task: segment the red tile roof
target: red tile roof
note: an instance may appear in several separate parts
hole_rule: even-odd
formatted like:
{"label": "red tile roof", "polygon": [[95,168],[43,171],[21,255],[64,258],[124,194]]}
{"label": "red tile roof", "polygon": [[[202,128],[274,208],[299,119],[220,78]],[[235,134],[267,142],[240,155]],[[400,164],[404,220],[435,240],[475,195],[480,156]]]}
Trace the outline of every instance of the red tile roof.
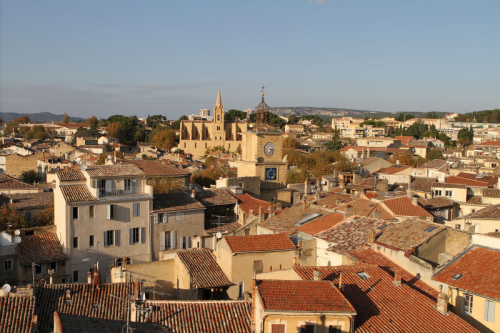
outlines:
{"label": "red tile roof", "polygon": [[283,280],[262,280],[256,282],[261,303],[265,311],[308,312],[339,312],[356,313],[355,309],[338,289],[331,281]]}
{"label": "red tile roof", "polygon": [[16,209],[30,209],[43,208],[49,205],[54,205],[54,197],[53,192],[38,192],[36,193],[26,193],[6,194],[2,194],[1,197],[0,202],[10,203],[9,204]]}
{"label": "red tile roof", "polygon": [[234,232],[243,226],[240,222],[236,221],[231,223],[230,223],[216,227],[211,228],[205,230],[205,233],[210,235],[216,233],[220,231],[222,234]]}
{"label": "red tile roof", "polygon": [[82,181],[86,180],[85,176],[83,174],[80,170],[69,169],[68,171],[63,171],[57,172],[57,177],[58,177],[60,181]]}
{"label": "red tile roof", "polygon": [[188,194],[184,192],[178,193],[168,193],[154,194],[153,201],[153,210],[151,213],[165,212],[172,211],[188,210],[199,209],[206,209],[203,205]]}
{"label": "red tile roof", "polygon": [[461,172],[455,176],[458,176],[456,177],[465,178],[469,178],[467,179],[475,180],[476,179],[476,175],[471,173]]}
{"label": "red tile roof", "polygon": [[464,216],[457,218],[458,219],[477,219],[496,220],[500,220],[500,204],[496,204],[498,205],[493,205],[482,209],[475,212],[470,213]]}
{"label": "red tile roof", "polygon": [[225,239],[232,252],[236,253],[251,252],[281,251],[295,250],[296,246],[291,241],[287,234],[268,234],[266,235],[236,236],[229,236],[222,238]]}
{"label": "red tile roof", "polygon": [[42,235],[35,235],[23,236],[21,242],[18,246],[19,250],[19,258],[21,266],[31,265],[33,263],[44,263],[48,262],[66,260],[67,258],[62,249],[61,243],[60,243],[56,234],[46,234]]}
{"label": "red tile roof", "polygon": [[87,187],[88,186],[81,184],[83,185],[60,185],[60,189],[64,197],[66,202],[70,203],[71,202],[75,202],[94,201],[96,200]]}
{"label": "red tile roof", "polygon": [[475,145],[481,147],[485,146],[489,146],[500,147],[500,141],[485,141],[487,142],[480,143]]}
{"label": "red tile roof", "polygon": [[[323,279],[332,281],[336,286],[339,282],[340,271],[342,274],[342,283],[346,286],[343,294],[356,310],[357,314],[355,318],[354,328],[356,333],[389,332],[409,332],[413,333],[422,332],[434,333],[449,332],[469,333],[478,331],[465,321],[450,311],[446,316],[435,310],[436,300],[416,285],[420,282],[415,278],[410,281],[404,279],[399,287],[393,283],[394,275],[382,267],[375,265],[352,265],[350,266],[324,267],[293,267],[302,279],[313,280],[313,271],[319,268]],[[357,274],[363,272],[369,277],[364,280]]]}
{"label": "red tile roof", "polygon": [[129,163],[119,163],[121,164],[109,165],[99,165],[88,167],[85,171],[93,178],[108,178],[125,177],[144,176],[145,174],[141,169],[134,165]]}
{"label": "red tile roof", "polygon": [[188,172],[182,169],[174,167],[163,162],[167,161],[160,161],[138,160],[123,160],[120,162],[125,164],[129,163],[135,165],[145,173],[148,177],[161,176],[170,176],[174,177],[183,176],[189,176],[191,172]]}
{"label": "red tile roof", "polygon": [[200,201],[204,206],[224,205],[235,204],[238,200],[225,189],[211,189],[209,190],[204,190],[196,193],[196,199]]}
{"label": "red tile roof", "polygon": [[[38,328],[41,333],[49,333],[53,331],[53,313],[56,312],[75,315],[82,315],[87,317],[117,320],[126,320],[127,311],[123,301],[114,297],[126,299],[129,294],[134,294],[132,283],[113,283],[111,284],[102,284],[99,289],[95,288],[93,284],[65,284],[43,285],[35,287],[34,295],[37,301],[37,305],[40,309],[38,316]],[[65,302],[66,290],[69,290],[71,295],[71,302]]]}
{"label": "red tile roof", "polygon": [[138,310],[137,322],[144,322],[161,323],[167,327],[171,328],[172,332],[193,333],[249,333],[253,332],[251,318],[251,304],[247,301],[147,301],[143,304],[147,307],[152,306],[156,309],[142,317]]}
{"label": "red tile roof", "polygon": [[450,176],[445,179],[445,182],[449,184],[463,184],[469,186],[479,186],[488,187],[488,182],[484,182],[470,179],[466,178],[463,178],[455,176]]}
{"label": "red tile roof", "polygon": [[259,208],[263,206],[264,212],[265,214],[269,213],[268,209],[270,205],[270,203],[262,200],[257,199],[246,193],[245,194],[239,195],[235,195],[238,201],[239,207],[242,210],[248,215],[250,214],[250,210],[253,210],[254,214],[258,214],[259,212]]}
{"label": "red tile roof", "polygon": [[425,209],[418,205],[414,205],[411,200],[407,197],[399,197],[392,199],[387,199],[382,202],[385,206],[397,216],[412,216],[417,217],[421,216],[430,217],[434,216],[425,210]]}
{"label": "red tile roof", "polygon": [[403,145],[407,144],[409,141],[414,139],[414,137],[412,136],[397,136],[393,139],[398,140],[400,140]]}
{"label": "red tile roof", "polygon": [[11,333],[33,333],[33,319],[35,307],[35,299],[29,296],[3,297],[0,297],[0,332]]}
{"label": "red tile roof", "polygon": [[296,230],[313,235],[331,228],[339,223],[344,220],[344,214],[336,213],[332,213],[312,222],[308,223]]}
{"label": "red tile roof", "polygon": [[26,183],[9,176],[5,175],[0,175],[0,191],[15,189],[37,190],[37,187]]}
{"label": "red tile roof", "polygon": [[379,197],[379,194],[375,192],[367,192],[369,193],[365,193],[365,197],[368,199],[375,198],[375,197]]}
{"label": "red tile roof", "polygon": [[211,250],[207,249],[193,249],[195,250],[179,251],[178,250],[177,255],[189,272],[193,284],[198,288],[214,288],[231,286],[232,284],[217,263],[213,255]]}
{"label": "red tile roof", "polygon": [[389,167],[381,169],[375,172],[378,174],[383,174],[392,175],[398,173],[407,169],[411,167],[410,166],[404,165],[394,165]]}
{"label": "red tile roof", "polygon": [[361,216],[365,217],[369,217],[373,216],[373,215],[376,210],[381,213],[381,219],[388,220],[396,220],[396,218],[384,207],[379,202],[361,198],[356,200],[355,200],[341,206],[334,208],[338,211],[342,212],[346,212],[347,206],[351,206],[353,211],[353,215]]}
{"label": "red tile roof", "polygon": [[410,250],[419,246],[437,234],[446,229],[446,226],[439,224],[417,220],[413,220],[411,221],[401,222],[394,225],[391,225],[383,229],[381,233],[376,240],[377,244],[385,244],[404,251]]}
{"label": "red tile roof", "polygon": [[[498,282],[500,278],[500,250],[474,245],[460,254],[447,264],[433,276],[433,280],[445,283],[456,288],[459,288],[465,291],[474,293],[495,299],[500,301],[500,283]],[[457,274],[463,275],[457,279],[452,278]]]}

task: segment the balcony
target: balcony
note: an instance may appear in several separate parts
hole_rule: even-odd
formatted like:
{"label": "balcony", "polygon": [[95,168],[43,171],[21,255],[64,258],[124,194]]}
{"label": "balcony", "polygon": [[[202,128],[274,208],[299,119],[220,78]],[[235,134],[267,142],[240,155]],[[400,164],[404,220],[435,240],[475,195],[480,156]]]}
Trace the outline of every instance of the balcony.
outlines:
{"label": "balcony", "polygon": [[109,196],[118,196],[136,194],[141,194],[141,193],[136,186],[127,186],[123,187],[105,187],[97,188],[100,197]]}

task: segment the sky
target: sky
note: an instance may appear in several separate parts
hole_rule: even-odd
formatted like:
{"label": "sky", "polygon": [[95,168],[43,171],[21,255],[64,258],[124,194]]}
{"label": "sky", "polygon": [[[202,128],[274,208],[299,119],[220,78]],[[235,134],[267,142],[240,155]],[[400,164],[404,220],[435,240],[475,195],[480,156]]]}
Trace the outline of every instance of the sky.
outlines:
{"label": "sky", "polygon": [[81,1],[53,0],[0,0],[0,112],[34,113],[38,112],[67,113],[72,116],[106,118],[114,114],[145,116],[159,114],[175,120],[184,114],[198,114],[201,108],[213,109],[219,88],[225,110],[255,108],[260,101],[261,86],[265,85],[266,101],[270,107],[323,107],[386,111],[425,111],[464,112],[500,108],[500,23],[500,1],[424,0],[413,1],[403,0],[254,0],[250,1],[90,0]]}

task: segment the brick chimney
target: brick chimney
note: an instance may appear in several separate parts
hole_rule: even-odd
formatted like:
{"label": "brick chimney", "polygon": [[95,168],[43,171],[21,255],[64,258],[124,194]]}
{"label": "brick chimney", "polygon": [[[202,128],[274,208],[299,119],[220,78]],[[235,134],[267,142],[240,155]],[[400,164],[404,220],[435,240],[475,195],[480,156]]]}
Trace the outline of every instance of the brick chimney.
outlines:
{"label": "brick chimney", "polygon": [[322,280],[321,273],[319,270],[315,269],[313,272],[313,280],[316,281],[320,281]]}
{"label": "brick chimney", "polygon": [[436,308],[441,314],[447,314],[448,312],[448,297],[447,295],[443,293],[443,287],[444,286],[440,285],[440,293],[438,294]]}
{"label": "brick chimney", "polygon": [[94,270],[94,286],[98,288],[100,287],[101,282],[101,278],[99,270],[99,263],[98,261]]}
{"label": "brick chimney", "polygon": [[373,229],[369,229],[367,232],[367,239],[366,241],[369,246],[373,245],[375,241],[375,231]]}
{"label": "brick chimney", "polygon": [[261,205],[259,208],[259,222],[263,222],[265,220],[264,213],[264,209]]}
{"label": "brick chimney", "polygon": [[307,206],[307,200],[305,196],[304,195],[303,202],[303,210],[306,210]]}
{"label": "brick chimney", "polygon": [[242,215],[242,219],[243,225],[246,225],[246,215],[243,211]]}
{"label": "brick chimney", "polygon": [[401,279],[402,273],[400,268],[396,268],[395,271],[394,281],[393,282],[395,286],[401,286]]}
{"label": "brick chimney", "polygon": [[381,211],[380,211],[377,209],[375,209],[372,214],[372,217],[375,218],[380,219],[381,217]]}
{"label": "brick chimney", "polygon": [[269,207],[269,217],[271,217],[275,216],[275,208],[274,204],[271,204]]}
{"label": "brick chimney", "polygon": [[414,197],[411,199],[413,205],[418,206],[418,198]]}
{"label": "brick chimney", "polygon": [[339,283],[338,288],[341,289],[342,289],[342,278],[343,274],[341,271],[339,274]]}
{"label": "brick chimney", "polygon": [[191,193],[191,197],[194,198],[195,198],[196,194],[195,195],[195,190],[192,190]]}
{"label": "brick chimney", "polygon": [[353,206],[351,205],[347,205],[345,210],[344,217],[346,219],[352,216],[353,216]]}

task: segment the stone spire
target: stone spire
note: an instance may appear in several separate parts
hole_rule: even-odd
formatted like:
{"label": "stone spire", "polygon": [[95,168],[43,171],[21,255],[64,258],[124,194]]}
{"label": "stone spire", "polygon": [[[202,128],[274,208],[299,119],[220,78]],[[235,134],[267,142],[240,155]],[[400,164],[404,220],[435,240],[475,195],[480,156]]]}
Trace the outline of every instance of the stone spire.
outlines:
{"label": "stone spire", "polygon": [[216,105],[216,107],[218,107],[222,106],[221,99],[220,89],[219,88],[218,93]]}

